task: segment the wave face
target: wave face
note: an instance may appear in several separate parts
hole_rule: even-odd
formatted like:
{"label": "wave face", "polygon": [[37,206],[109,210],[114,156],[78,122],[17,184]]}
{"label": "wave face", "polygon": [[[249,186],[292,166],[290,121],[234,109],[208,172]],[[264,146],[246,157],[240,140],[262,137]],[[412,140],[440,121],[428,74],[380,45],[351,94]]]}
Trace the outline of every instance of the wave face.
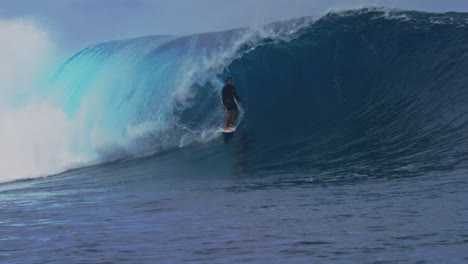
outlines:
{"label": "wave face", "polygon": [[308,19],[299,19],[283,25],[273,25],[256,29],[245,29],[180,37],[166,36],[153,36],[136,39],[109,42],[90,47],[76,54],[65,61],[52,76],[46,92],[50,98],[54,94],[60,95],[56,103],[66,112],[71,120],[80,117],[81,129],[80,140],[90,147],[85,152],[99,156],[120,157],[124,154],[134,155],[167,148],[183,146],[196,140],[207,141],[216,136],[223,114],[219,111],[219,87],[223,84],[218,75],[224,69],[237,57],[266,42],[286,38],[308,24]]}
{"label": "wave face", "polygon": [[263,46],[233,62],[229,69],[247,95],[249,106],[247,117],[248,128],[255,132],[256,145],[269,150],[264,152],[271,167],[292,169],[322,178],[332,175],[335,179],[345,177],[384,177],[390,175],[424,174],[436,170],[452,170],[467,165],[468,137],[468,95],[467,91],[468,77],[468,14],[449,13],[443,14],[364,9],[326,15],[312,25],[298,38],[290,42]]}
{"label": "wave face", "polygon": [[254,29],[243,29],[181,37],[171,36],[155,36],[97,44],[79,52],[64,61],[39,86],[41,101],[62,112],[67,124],[67,145],[71,154],[92,163],[127,157],[142,156],[170,148],[178,148],[197,142],[208,145],[220,135],[216,131],[221,127],[223,115],[220,102],[220,90],[226,77],[231,74],[246,105],[241,126],[236,134],[248,148],[249,170],[258,172],[285,171],[299,171],[324,177],[370,177],[393,174],[415,174],[438,170],[449,170],[467,166],[468,94],[465,87],[468,82],[468,15],[456,13],[437,14],[379,9],[363,9],[329,14],[317,20],[307,18],[277,23]]}

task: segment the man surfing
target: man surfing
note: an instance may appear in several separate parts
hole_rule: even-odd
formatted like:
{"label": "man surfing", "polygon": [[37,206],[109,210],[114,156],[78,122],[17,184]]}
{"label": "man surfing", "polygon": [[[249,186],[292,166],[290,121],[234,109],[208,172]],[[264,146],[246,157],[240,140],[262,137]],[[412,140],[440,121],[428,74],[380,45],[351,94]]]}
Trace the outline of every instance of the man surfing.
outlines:
{"label": "man surfing", "polygon": [[238,108],[236,103],[234,97],[241,106],[243,105],[237,93],[236,88],[232,83],[232,77],[228,77],[226,85],[222,88],[222,94],[223,110],[228,110],[224,122],[224,132],[232,132],[231,128],[235,127],[234,123],[238,116]]}

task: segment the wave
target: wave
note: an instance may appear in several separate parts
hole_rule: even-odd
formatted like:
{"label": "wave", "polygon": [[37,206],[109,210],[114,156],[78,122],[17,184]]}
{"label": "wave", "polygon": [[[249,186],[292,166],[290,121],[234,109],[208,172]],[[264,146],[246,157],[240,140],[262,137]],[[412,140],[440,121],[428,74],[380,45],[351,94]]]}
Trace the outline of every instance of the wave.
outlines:
{"label": "wave", "polygon": [[467,25],[468,14],[452,13],[439,14],[380,9],[362,9],[328,14],[314,23],[298,38],[290,42],[263,46],[233,62],[229,69],[248,95],[249,105],[247,120],[249,129],[255,132],[255,148],[262,149],[255,157],[269,155],[267,159],[262,157],[252,163],[261,164],[257,170],[264,170],[267,164],[272,168],[301,171],[307,174],[339,177],[387,177],[391,175],[420,175],[436,170],[452,170],[467,166],[468,96],[466,92],[468,55],[468,30]]}
{"label": "wave", "polygon": [[308,25],[310,20],[306,18],[262,27],[178,37],[172,36],[154,36],[97,44],[79,52],[62,63],[48,81],[47,90],[43,91],[47,98],[52,98],[58,94],[54,105],[65,110],[69,119],[78,120],[80,133],[74,142],[82,142],[78,149],[87,155],[107,160],[112,158],[145,154],[172,147],[181,147],[196,141],[206,142],[219,135],[217,131],[221,124],[222,112],[216,111],[219,107],[219,87],[223,82],[219,75],[233,60],[266,43],[293,38],[296,32]]}
{"label": "wave", "polygon": [[260,172],[266,168],[314,173],[318,170],[337,175],[375,175],[406,172],[414,173],[467,166],[467,94],[465,90],[468,49],[467,14],[455,13],[438,14],[384,9],[363,9],[330,13],[318,19],[304,18],[276,23],[261,27],[185,36],[153,36],[98,44],[81,51],[62,62],[39,84],[40,100],[60,112],[56,119],[66,124],[62,130],[68,136],[61,141],[75,160],[96,163],[125,157],[144,156],[166,149],[183,147],[196,142],[207,144],[220,136],[216,131],[221,126],[223,114],[220,108],[220,90],[226,76],[232,75],[246,106],[238,135],[248,134],[253,139],[250,147],[253,169]]}

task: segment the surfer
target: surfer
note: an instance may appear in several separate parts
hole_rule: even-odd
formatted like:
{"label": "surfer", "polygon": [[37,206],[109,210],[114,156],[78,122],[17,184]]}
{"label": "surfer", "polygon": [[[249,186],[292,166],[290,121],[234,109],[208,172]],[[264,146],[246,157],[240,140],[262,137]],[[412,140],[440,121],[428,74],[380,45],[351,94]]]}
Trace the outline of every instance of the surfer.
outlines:
{"label": "surfer", "polygon": [[[223,110],[227,110],[227,112],[224,123],[224,131],[229,131],[229,128],[234,127],[234,123],[238,116],[238,108],[236,103],[234,99],[235,98],[240,105],[241,106],[243,105],[236,91],[236,87],[232,84],[232,77],[228,77],[227,80],[227,84],[223,87],[222,92],[222,94]],[[232,114],[232,119],[231,117]]]}

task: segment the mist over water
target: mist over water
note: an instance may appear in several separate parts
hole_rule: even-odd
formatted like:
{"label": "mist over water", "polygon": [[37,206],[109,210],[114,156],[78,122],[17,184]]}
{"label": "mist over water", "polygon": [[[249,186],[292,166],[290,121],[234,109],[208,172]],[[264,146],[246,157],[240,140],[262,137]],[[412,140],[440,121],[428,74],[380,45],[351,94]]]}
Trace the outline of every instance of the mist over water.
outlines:
{"label": "mist over water", "polygon": [[0,169],[2,173],[1,182],[24,178],[49,175],[63,171],[69,165],[78,161],[71,150],[71,140],[72,124],[62,109],[54,107],[51,103],[43,98],[41,83],[48,69],[56,59],[54,52],[55,46],[50,40],[48,34],[29,21],[25,20],[0,21],[0,34],[2,34],[2,41],[0,45],[0,55],[2,59],[0,63],[0,143],[2,147],[0,151]]}

